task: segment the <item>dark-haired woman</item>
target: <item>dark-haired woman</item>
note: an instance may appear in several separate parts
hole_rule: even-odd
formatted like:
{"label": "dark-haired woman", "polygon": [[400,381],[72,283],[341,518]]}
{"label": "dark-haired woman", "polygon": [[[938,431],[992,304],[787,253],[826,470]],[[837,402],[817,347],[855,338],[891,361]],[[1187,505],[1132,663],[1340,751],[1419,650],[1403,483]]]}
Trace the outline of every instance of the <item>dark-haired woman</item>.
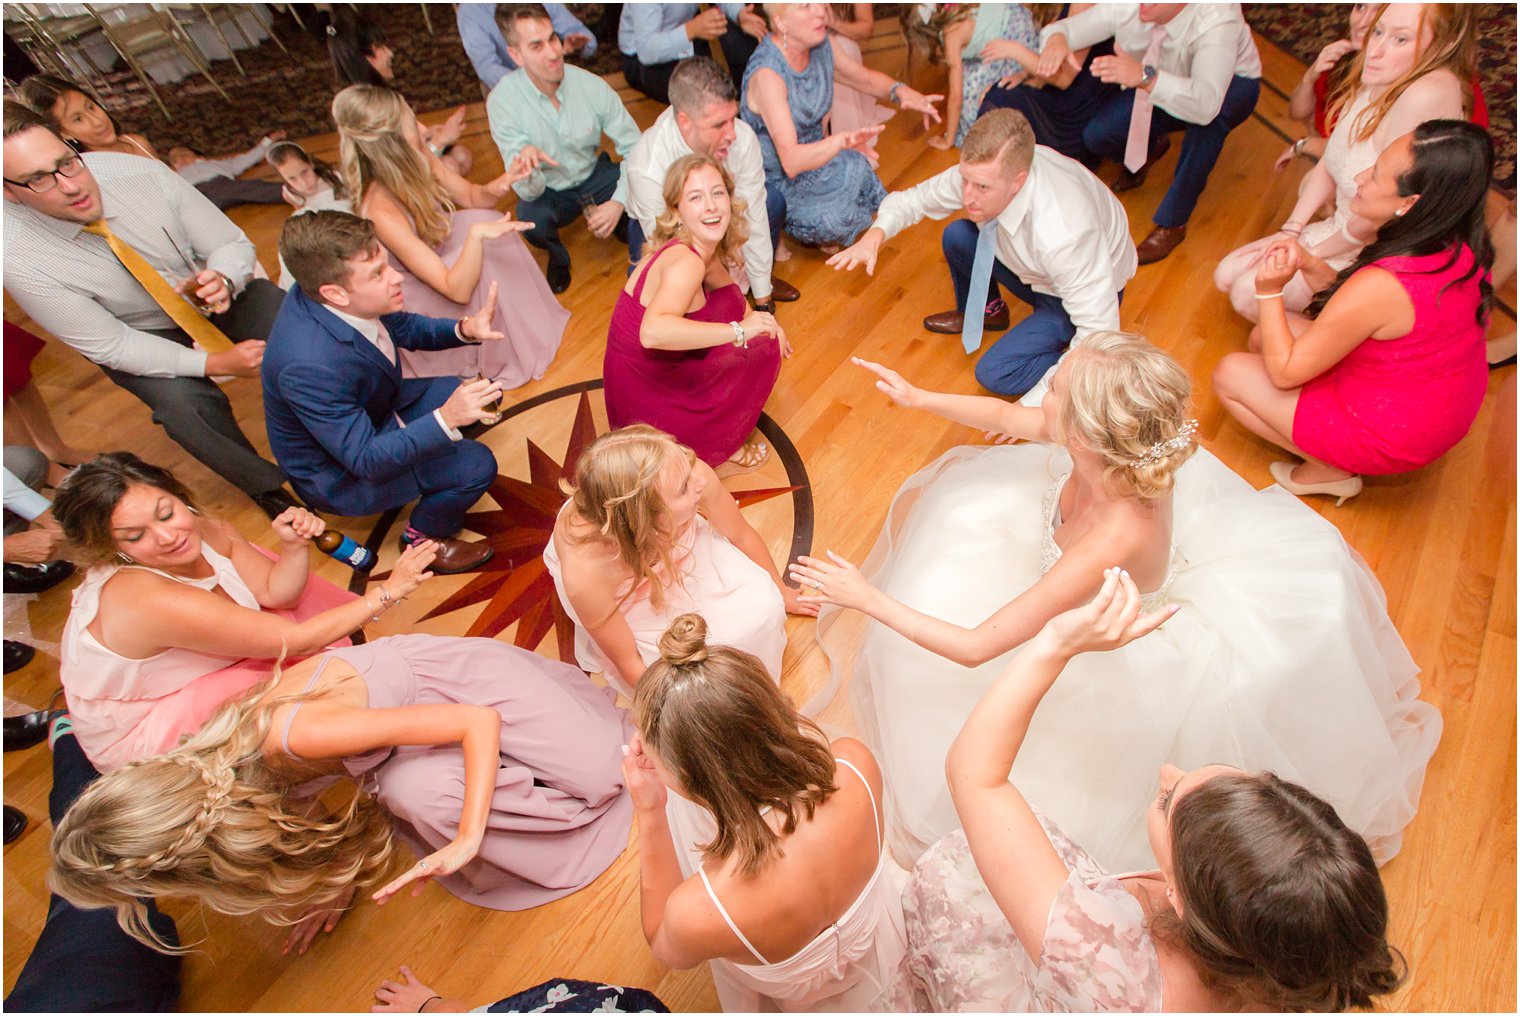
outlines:
{"label": "dark-haired woman", "polygon": [[113,117],[78,85],[65,79],[48,75],[38,75],[28,79],[18,88],[17,95],[21,101],[53,121],[62,139],[84,152],[113,152],[140,156],[162,161],[161,157],[149,140],[141,134],[120,131]]}
{"label": "dark-haired woman", "polygon": [[[724,1011],[904,1011],[908,999],[899,973],[905,945],[900,898],[884,851],[881,773],[868,748],[849,737],[829,743],[815,724],[798,714],[756,656],[733,648],[707,645],[707,626],[698,614],[678,616],[660,640],[660,658],[645,672],[634,695],[632,718],[638,732],[626,750],[624,773],[640,827],[642,927],[657,960],[682,970],[708,959]],[[667,821],[667,787],[679,806],[701,805],[711,811],[716,833],[695,843],[677,842]],[[695,874],[684,878],[679,855],[694,855]]]}
{"label": "dark-haired woman", "polygon": [[80,562],[92,565],[75,591],[61,644],[61,676],[78,740],[95,766],[104,772],[175,747],[182,735],[195,731],[220,705],[270,676],[274,661],[283,655],[304,656],[340,641],[415,589],[426,577],[435,552],[431,542],[423,540],[403,554],[380,589],[357,598],[309,574],[309,544],[326,529],[324,521],[304,509],[292,506],[270,523],[280,543],[275,556],[258,549],[228,524],[199,514],[187,489],[170,473],[125,452],[108,453],[74,471],[59,490],[53,509]]}
{"label": "dark-haired woman", "polygon": [[1387,899],[1371,851],[1324,800],[1271,774],[1212,764],[1187,772],[1166,764],[1145,824],[1158,869],[1131,874],[1109,874],[1028,802],[1009,775],[1036,710],[1070,661],[1080,653],[1110,651],[1146,634],[1175,614],[1175,606],[1142,617],[1140,594],[1127,572],[1109,568],[1098,595],[1088,604],[1051,619],[974,709],[951,749],[945,771],[963,828],[933,846],[917,864],[904,898],[913,978],[921,1011],[1340,1011],[1396,989],[1402,978],[1402,958],[1386,943]]}
{"label": "dark-haired woman", "polygon": [[[375,21],[346,5],[334,5],[331,24],[327,27],[328,47],[338,89],[358,84],[396,89],[393,66],[394,52],[385,33]],[[473,165],[473,155],[469,149],[457,143],[462,134],[467,113],[466,106],[460,106],[445,122],[432,127],[418,124],[422,139],[429,149],[461,176],[467,176]]]}
{"label": "dark-haired woman", "polygon": [[[1352,212],[1379,227],[1376,239],[1338,274],[1290,239],[1269,249],[1254,281],[1262,318],[1251,338],[1253,352],[1228,354],[1215,371],[1215,386],[1226,409],[1249,430],[1306,460],[1299,466],[1274,462],[1271,473],[1282,486],[1296,494],[1328,494],[1342,501],[1361,492],[1361,474],[1386,475],[1420,468],[1438,459],[1469,431],[1488,388],[1484,337],[1493,293],[1488,272],[1493,259],[1484,219],[1484,197],[1492,177],[1493,147],[1486,131],[1462,120],[1432,120],[1393,142],[1358,179]],[[1318,293],[1302,318],[1283,307],[1284,287],[1301,270]]]}

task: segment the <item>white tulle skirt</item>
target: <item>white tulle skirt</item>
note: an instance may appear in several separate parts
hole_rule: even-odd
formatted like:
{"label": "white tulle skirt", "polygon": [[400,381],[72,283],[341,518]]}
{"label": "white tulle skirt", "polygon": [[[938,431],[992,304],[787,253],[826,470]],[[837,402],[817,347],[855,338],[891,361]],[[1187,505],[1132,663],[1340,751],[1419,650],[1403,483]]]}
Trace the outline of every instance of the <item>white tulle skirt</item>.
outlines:
{"label": "white tulle skirt", "polygon": [[[1439,738],[1442,718],[1434,707],[1418,700],[1418,669],[1389,619],[1380,584],[1334,527],[1277,486],[1259,492],[1202,449],[1178,473],[1174,507],[1174,543],[1180,560],[1168,597],[1182,609],[1158,631],[1118,651],[1075,658],[1040,705],[1011,777],[1033,806],[1049,815],[1109,872],[1154,868],[1144,826],[1163,762],[1189,769],[1214,762],[1273,772],[1330,800],[1346,823],[1368,838],[1380,863],[1393,856],[1416,809],[1425,769]],[[865,570],[875,585],[920,611],[972,628],[1040,578],[1043,491],[1070,465],[1064,453],[1039,445],[955,448],[910,478],[899,491]],[[1012,652],[974,669],[949,662],[872,621],[857,639],[848,613],[829,607],[820,618],[819,637],[834,666],[833,682],[846,682],[857,725],[884,769],[892,850],[905,866],[959,824],[942,772],[947,749],[975,703],[1009,663]]]}

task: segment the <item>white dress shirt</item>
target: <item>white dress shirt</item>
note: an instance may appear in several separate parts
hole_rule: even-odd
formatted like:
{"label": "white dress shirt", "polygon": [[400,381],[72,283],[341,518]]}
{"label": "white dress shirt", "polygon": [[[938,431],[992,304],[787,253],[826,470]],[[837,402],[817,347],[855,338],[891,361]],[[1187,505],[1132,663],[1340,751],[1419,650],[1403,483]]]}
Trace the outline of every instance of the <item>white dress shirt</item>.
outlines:
{"label": "white dress shirt", "polygon": [[[351,326],[393,364],[397,363],[396,349],[393,341],[379,320],[356,317],[330,305],[322,304],[325,308],[341,320]],[[463,436],[459,430],[448,425],[443,419],[440,408],[434,410],[432,415],[444,433],[453,441],[462,440]],[[406,423],[396,414],[397,424],[405,429]],[[455,328],[456,335],[461,334],[457,322]]]}
{"label": "white dress shirt", "polygon": [[[1259,79],[1262,73],[1260,57],[1239,3],[1189,3],[1164,27],[1167,33],[1156,66],[1159,74],[1150,94],[1154,105],[1182,121],[1207,125],[1218,116],[1227,90],[1234,76]],[[1099,3],[1076,15],[1050,24],[1041,33],[1042,48],[1052,34],[1063,34],[1073,50],[1085,48],[1112,37],[1117,47],[1135,59],[1142,59],[1150,44],[1152,24],[1139,21],[1139,4]]]}
{"label": "white dress shirt", "polygon": [[[1109,188],[1082,165],[1045,146],[1036,146],[1027,180],[997,219],[997,259],[1035,291],[1058,298],[1079,333],[1119,329],[1118,293],[1133,277],[1139,264],[1125,209]],[[941,219],[963,209],[962,176],[958,165],[906,191],[891,193],[883,202],[873,225],[890,237],[926,217]]]}
{"label": "white dress shirt", "polygon": [[[40,326],[93,362],[131,374],[154,377],[205,376],[206,353],[147,332],[176,330],[177,326],[115,255],[104,237],[83,232],[83,224],[51,217],[13,201],[4,201],[3,286]],[[206,267],[228,276],[237,294],[252,277],[257,253],[246,235],[201,193],[159,161],[120,153],[88,153],[82,158],[99,184],[104,218],[112,232],[143,256],[172,285]],[[195,263],[187,265],[178,251],[184,251]]]}
{"label": "white dress shirt", "polygon": [[[743,248],[746,274],[755,300],[762,303],[770,297],[772,286],[773,252],[766,203],[765,178],[761,149],[753,128],[736,118],[734,140],[723,163],[735,181],[735,197],[745,202],[749,236]],[[642,136],[622,164],[627,185],[627,214],[640,223],[646,237],[652,235],[657,217],[665,211],[663,190],[666,173],[676,160],[693,152],[681,135],[673,108],[667,108]]]}

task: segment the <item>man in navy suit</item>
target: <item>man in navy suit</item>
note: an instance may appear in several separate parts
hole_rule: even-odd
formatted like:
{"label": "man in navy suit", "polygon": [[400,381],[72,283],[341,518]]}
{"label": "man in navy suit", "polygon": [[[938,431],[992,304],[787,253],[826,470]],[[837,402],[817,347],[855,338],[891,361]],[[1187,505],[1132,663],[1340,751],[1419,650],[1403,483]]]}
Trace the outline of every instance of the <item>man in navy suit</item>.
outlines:
{"label": "man in navy suit", "polygon": [[453,377],[403,379],[395,349],[435,350],[504,337],[491,327],[497,298],[494,282],[484,308],[459,322],[402,313],[401,275],[390,265],[369,221],[337,211],[320,211],[290,218],[282,231],[279,250],[295,282],[270,332],[262,369],[266,422],[273,454],[292,486],[310,506],[341,515],[363,516],[416,502],[401,547],[429,538],[439,545],[432,571],[447,574],[477,568],[493,556],[490,546],[456,539],[466,514],[497,475],[494,454],[479,442],[464,439],[458,430],[490,415],[482,408],[496,399],[501,387],[495,380],[461,383]]}

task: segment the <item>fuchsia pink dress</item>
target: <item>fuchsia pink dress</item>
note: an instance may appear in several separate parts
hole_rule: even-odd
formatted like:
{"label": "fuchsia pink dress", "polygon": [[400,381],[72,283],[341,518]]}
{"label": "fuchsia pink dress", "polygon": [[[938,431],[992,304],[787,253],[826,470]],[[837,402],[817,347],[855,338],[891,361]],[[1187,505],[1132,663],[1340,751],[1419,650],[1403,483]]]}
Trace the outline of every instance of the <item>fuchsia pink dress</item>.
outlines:
{"label": "fuchsia pink dress", "polygon": [[[703,349],[679,351],[646,349],[639,340],[640,328],[647,309],[641,299],[649,267],[678,241],[670,241],[643,265],[632,292],[621,292],[612,315],[604,361],[605,399],[610,428],[615,429],[638,423],[649,424],[670,434],[714,468],[734,454],[754,429],[764,405],[780,373],[780,345],[774,337],[753,338],[742,349],[729,342]],[[737,284],[707,292],[704,305],[686,316],[689,321],[730,323],[742,320],[748,308]]]}
{"label": "fuchsia pink dress", "polygon": [[1473,266],[1473,253],[1464,246],[1451,266],[1443,268],[1450,251],[1415,257],[1390,257],[1374,263],[1394,275],[1409,294],[1415,309],[1415,323],[1408,335],[1388,340],[1368,339],[1302,389],[1293,422],[1292,440],[1309,456],[1353,473],[1375,475],[1405,472],[1430,464],[1457,444],[1470,429],[1488,388],[1484,325],[1476,319],[1480,302],[1479,275],[1457,282]]}

